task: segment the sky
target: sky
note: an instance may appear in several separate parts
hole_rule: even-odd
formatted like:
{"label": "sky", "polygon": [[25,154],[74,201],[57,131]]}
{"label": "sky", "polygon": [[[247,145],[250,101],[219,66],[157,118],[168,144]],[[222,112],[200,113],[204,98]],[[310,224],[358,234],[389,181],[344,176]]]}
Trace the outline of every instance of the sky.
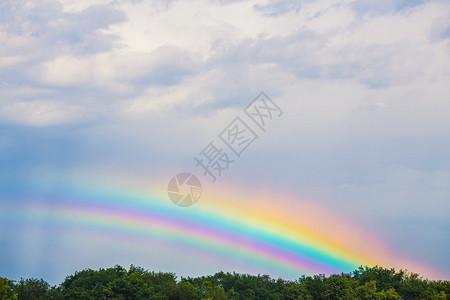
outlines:
{"label": "sky", "polygon": [[[0,5],[0,275],[13,279],[38,277],[57,285],[76,270],[134,264],[151,270],[176,272],[179,276],[200,276],[223,270],[255,274],[262,273],[294,280],[301,275],[347,271],[361,263],[407,269],[433,279],[450,279],[450,100],[450,2],[443,0],[322,0],[316,1],[298,0],[169,0],[53,0],[31,1],[3,0]],[[202,196],[193,206],[181,208],[173,204],[166,193],[170,178],[182,172],[193,173],[202,183]],[[238,156],[219,137],[238,116],[258,137]],[[212,141],[233,162],[213,181],[195,161]],[[263,92],[280,109],[270,114],[263,131],[244,111]],[[282,234],[309,249],[302,253],[274,238]],[[263,262],[250,259],[260,254],[269,246]],[[235,247],[245,249],[233,256],[226,253]],[[339,250],[349,254],[327,259]],[[233,227],[242,224],[243,238]],[[186,223],[198,229],[181,229]],[[283,260],[289,251],[292,260]]]}

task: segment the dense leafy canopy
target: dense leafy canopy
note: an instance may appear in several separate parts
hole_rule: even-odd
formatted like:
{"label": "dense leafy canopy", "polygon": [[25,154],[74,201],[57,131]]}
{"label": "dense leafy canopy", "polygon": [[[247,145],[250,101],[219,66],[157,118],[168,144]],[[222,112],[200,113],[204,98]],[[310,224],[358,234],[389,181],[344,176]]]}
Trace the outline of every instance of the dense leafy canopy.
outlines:
{"label": "dense leafy canopy", "polygon": [[393,269],[387,269],[379,267],[361,267],[351,273],[345,273],[328,276],[321,275],[303,276],[294,282],[281,279],[273,279],[267,275],[260,275],[256,276],[244,274],[219,272],[214,275],[194,278],[188,277],[177,281],[176,275],[172,273],[153,272],[131,265],[128,270],[120,266],[116,266],[112,268],[95,270],[87,269],[66,277],[63,283],[52,287],[42,279],[22,279],[16,282],[0,277],[0,300],[46,299],[115,299],[119,300],[130,299],[151,299],[198,300],[209,299],[213,300],[238,299],[415,299],[450,299],[450,281],[433,281],[422,279],[416,274],[409,274],[404,271],[397,272]]}

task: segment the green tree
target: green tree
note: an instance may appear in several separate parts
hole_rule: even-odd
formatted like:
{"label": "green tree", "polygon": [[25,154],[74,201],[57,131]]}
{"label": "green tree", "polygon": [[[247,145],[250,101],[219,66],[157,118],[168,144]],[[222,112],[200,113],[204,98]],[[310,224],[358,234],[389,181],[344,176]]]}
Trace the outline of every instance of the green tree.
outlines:
{"label": "green tree", "polygon": [[325,289],[325,283],[326,279],[325,275],[321,274],[320,275],[308,276],[302,276],[299,280],[300,284],[304,286],[313,299],[322,299],[322,294],[324,293]]}
{"label": "green tree", "polygon": [[172,295],[173,299],[182,300],[194,300],[201,299],[201,296],[198,287],[195,286],[189,282],[185,281],[180,281],[177,285],[176,292]]}
{"label": "green tree", "polygon": [[398,293],[392,288],[386,291],[383,290],[383,291],[377,293],[376,299],[394,300],[400,300],[402,299]]}
{"label": "green tree", "polygon": [[107,285],[105,293],[109,299],[131,300],[134,299],[147,299],[154,293],[153,289],[146,284],[143,279],[141,275],[137,273],[131,273],[133,274],[123,276],[113,280]]}
{"label": "green tree", "polygon": [[0,278],[0,299],[5,300],[16,300],[18,299],[16,294],[14,293],[13,288],[13,282],[5,278],[1,277]]}
{"label": "green tree", "polygon": [[398,289],[394,289],[400,294],[402,298],[414,300],[417,299],[422,299],[422,294],[427,288],[427,282],[421,278],[418,274],[412,273],[410,274],[405,274],[405,275]]}
{"label": "green tree", "polygon": [[378,289],[381,290],[387,290],[392,288],[395,290],[399,289],[406,273],[402,270],[396,273],[395,269],[388,269],[377,266],[373,267],[361,266],[353,272],[353,278],[359,282],[359,285],[363,285],[368,282],[375,281]]}
{"label": "green tree", "polygon": [[62,289],[61,286],[54,286],[50,288],[47,293],[48,297],[48,299],[55,300],[63,300],[64,298],[62,293]]}
{"label": "green tree", "polygon": [[355,294],[352,287],[353,283],[350,277],[341,275],[332,275],[325,280],[325,289],[322,295],[322,299],[355,299]]}
{"label": "green tree", "polygon": [[239,297],[239,293],[234,290],[234,288],[229,289],[226,293],[226,298],[229,300],[237,300],[241,299]]}
{"label": "green tree", "polygon": [[370,280],[372,281],[367,282],[363,285],[356,287],[355,292],[356,295],[358,299],[365,300],[375,299],[376,289],[376,281],[374,280]]}
{"label": "green tree", "polygon": [[432,288],[430,287],[428,287],[422,294],[422,299],[431,300],[443,300],[447,299],[446,293],[443,291],[438,292]]}
{"label": "green tree", "polygon": [[377,292],[376,281],[374,280],[369,281],[371,282],[367,282],[363,285],[362,286],[358,286],[355,290],[356,297],[363,300],[376,299],[396,300],[400,300],[401,298],[395,291],[394,289],[390,289],[386,291]]}
{"label": "green tree", "polygon": [[397,272],[393,269],[386,269],[379,267],[361,267],[351,273],[327,276],[323,275],[303,276],[297,281],[287,281],[280,278],[276,280],[267,275],[254,275],[220,272],[213,275],[194,278],[183,278],[178,282],[174,273],[150,272],[142,268],[131,265],[128,271],[119,265],[112,268],[95,270],[83,270],[67,277],[59,286],[50,287],[48,283],[41,279],[22,279],[16,284],[6,278],[0,278],[0,300],[18,300],[22,299],[81,300],[110,299],[123,300],[128,299],[177,300],[220,300],[224,299],[237,300],[254,300],[335,299],[387,300],[412,299],[448,299],[450,294],[450,282],[424,280],[416,274],[408,274],[403,271]]}
{"label": "green tree", "polygon": [[14,286],[14,290],[18,296],[18,300],[27,300],[32,299],[41,300],[49,298],[47,294],[50,288],[50,286],[47,282],[42,279],[31,278],[29,279],[22,279]]}
{"label": "green tree", "polygon": [[211,281],[205,281],[204,284],[205,288],[206,286],[206,291],[203,297],[203,299],[220,300],[226,300],[226,298],[225,293],[223,289],[216,285],[213,285]]}
{"label": "green tree", "polygon": [[306,287],[305,285],[300,283],[294,282],[287,282],[285,284],[281,299],[287,299],[285,300],[296,299],[313,299],[311,295],[307,292]]}

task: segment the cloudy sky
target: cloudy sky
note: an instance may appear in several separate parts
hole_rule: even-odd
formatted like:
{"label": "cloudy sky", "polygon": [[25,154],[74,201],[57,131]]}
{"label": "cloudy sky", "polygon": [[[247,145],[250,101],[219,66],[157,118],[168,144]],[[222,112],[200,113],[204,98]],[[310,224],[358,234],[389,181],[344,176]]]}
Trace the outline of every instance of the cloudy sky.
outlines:
{"label": "cloudy sky", "polygon": [[[21,234],[6,217],[21,200],[18,194],[32,178],[80,178],[93,184],[109,182],[132,182],[150,190],[164,190],[170,177],[180,171],[196,172],[208,191],[230,184],[250,191],[262,188],[300,198],[311,199],[362,228],[384,242],[390,252],[399,257],[407,256],[450,280],[450,218],[450,3],[445,0],[319,0],[248,0],[169,0],[49,0],[31,1],[3,0],[0,4],[0,209],[0,275],[15,277],[44,276],[53,283],[61,282],[66,273],[15,264],[27,251],[14,252],[7,247],[24,248]],[[263,90],[284,111],[245,153],[213,185],[196,166],[193,158],[231,122]],[[74,262],[64,272],[92,266],[81,263],[82,257],[69,255],[66,259]],[[29,257],[29,265],[39,260],[46,261],[44,254]],[[186,272],[179,265],[168,270]],[[201,207],[203,198],[192,208]]]}

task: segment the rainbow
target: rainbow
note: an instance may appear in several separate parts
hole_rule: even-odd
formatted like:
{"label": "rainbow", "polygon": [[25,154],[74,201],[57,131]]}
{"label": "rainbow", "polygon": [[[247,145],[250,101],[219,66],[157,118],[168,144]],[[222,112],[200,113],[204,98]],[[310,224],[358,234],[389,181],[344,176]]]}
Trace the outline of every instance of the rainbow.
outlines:
{"label": "rainbow", "polygon": [[[293,278],[306,274],[328,274],[352,271],[360,265],[372,265],[383,263],[386,259],[374,258],[351,247],[347,240],[339,243],[320,233],[315,233],[304,224],[298,226],[280,216],[267,214],[272,210],[262,205],[257,208],[252,204],[238,205],[237,196],[214,197],[213,199],[204,196],[193,208],[181,208],[173,205],[164,194],[151,194],[145,190],[133,189],[120,190],[116,187],[93,187],[85,184],[61,183],[36,181],[26,191],[27,202],[10,209],[5,217],[10,222],[24,218],[31,223],[44,222],[50,226],[66,226],[89,232],[94,230],[100,234],[133,238],[137,240],[155,240],[166,243],[168,247],[182,249],[201,249],[201,253],[226,260],[236,260],[240,263],[251,266],[256,266],[269,274],[280,274]],[[380,242],[371,240],[372,246],[379,253],[384,251]],[[314,212],[314,217],[320,219],[321,210]],[[263,196],[257,195],[260,204]],[[367,236],[365,232],[358,236]],[[339,222],[335,217],[334,222]]]}

